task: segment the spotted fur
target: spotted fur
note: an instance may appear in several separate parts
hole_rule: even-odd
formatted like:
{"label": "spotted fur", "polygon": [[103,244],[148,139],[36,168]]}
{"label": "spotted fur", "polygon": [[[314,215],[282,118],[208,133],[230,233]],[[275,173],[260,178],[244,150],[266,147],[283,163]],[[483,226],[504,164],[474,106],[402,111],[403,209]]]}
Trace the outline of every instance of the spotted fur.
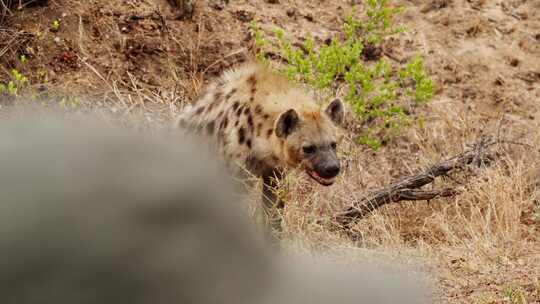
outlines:
{"label": "spotted fur", "polygon": [[318,164],[327,160],[323,154],[308,157],[303,149],[306,145],[319,147],[324,152],[334,146],[337,139],[337,128],[343,116],[343,106],[340,100],[335,100],[326,108],[316,102],[311,92],[290,82],[284,77],[273,72],[261,65],[250,63],[239,68],[225,72],[221,78],[208,86],[206,90],[191,107],[185,109],[176,119],[175,126],[194,130],[204,130],[219,154],[228,164],[235,164],[231,168],[236,174],[245,169],[264,180],[264,186],[269,186],[271,176],[280,178],[282,170],[292,167],[302,167],[311,172]]}

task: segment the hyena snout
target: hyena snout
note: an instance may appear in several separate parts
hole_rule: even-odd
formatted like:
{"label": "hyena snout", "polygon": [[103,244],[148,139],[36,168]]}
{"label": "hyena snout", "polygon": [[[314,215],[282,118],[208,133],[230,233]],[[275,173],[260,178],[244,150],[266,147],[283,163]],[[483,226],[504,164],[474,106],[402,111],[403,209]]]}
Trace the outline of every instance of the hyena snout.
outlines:
{"label": "hyena snout", "polygon": [[322,162],[315,166],[315,169],[320,176],[327,179],[333,178],[337,176],[339,174],[340,170],[340,161],[335,158],[333,159],[327,160],[323,162]]}
{"label": "hyena snout", "polygon": [[340,172],[341,167],[339,160],[334,153],[322,153],[317,157],[313,157],[310,168],[308,168],[307,173],[314,179],[321,184],[327,186],[332,185],[334,182],[336,177]]}

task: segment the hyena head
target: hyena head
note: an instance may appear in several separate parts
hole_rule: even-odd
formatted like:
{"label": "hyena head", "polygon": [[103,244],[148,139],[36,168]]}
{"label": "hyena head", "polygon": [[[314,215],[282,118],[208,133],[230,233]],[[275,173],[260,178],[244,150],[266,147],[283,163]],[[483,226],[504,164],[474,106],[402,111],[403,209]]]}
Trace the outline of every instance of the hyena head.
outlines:
{"label": "hyena head", "polygon": [[275,123],[275,128],[276,136],[284,141],[284,145],[283,152],[284,160],[289,166],[296,167],[300,167],[306,171],[308,175],[322,185],[328,186],[334,183],[336,177],[340,171],[340,163],[336,153],[338,138],[337,126],[343,122],[344,116],[344,105],[340,99],[335,99],[327,106],[325,110],[305,111],[298,111],[290,109],[280,114]]}

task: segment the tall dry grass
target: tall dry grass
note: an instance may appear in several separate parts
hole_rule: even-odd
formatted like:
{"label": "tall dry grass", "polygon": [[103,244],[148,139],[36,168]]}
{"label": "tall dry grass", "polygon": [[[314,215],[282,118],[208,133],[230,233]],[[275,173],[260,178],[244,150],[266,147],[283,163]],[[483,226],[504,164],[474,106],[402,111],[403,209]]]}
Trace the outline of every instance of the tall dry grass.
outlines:
{"label": "tall dry grass", "polygon": [[[444,293],[438,301],[470,303],[474,298],[477,303],[498,303],[508,298],[505,294],[514,285],[523,290],[524,303],[535,303],[540,300],[540,205],[539,201],[540,165],[538,122],[524,122],[506,118],[481,125],[478,118],[461,112],[459,106],[450,104],[456,111],[441,111],[436,103],[430,110],[434,114],[426,126],[414,128],[396,142],[376,153],[356,145],[348,139],[342,144],[345,169],[337,184],[331,187],[316,186],[302,172],[293,172],[283,183],[287,206],[284,212],[283,244],[291,250],[312,253],[326,251],[346,260],[368,259],[393,260],[417,266],[433,273]],[[457,197],[436,199],[431,201],[403,202],[388,205],[356,223],[348,234],[336,229],[331,216],[369,191],[390,183],[393,179],[418,172],[440,160],[458,153],[482,133],[513,139],[517,138],[527,145],[503,144],[493,148],[497,159],[481,168],[465,168],[435,183],[455,187],[462,192]]]}

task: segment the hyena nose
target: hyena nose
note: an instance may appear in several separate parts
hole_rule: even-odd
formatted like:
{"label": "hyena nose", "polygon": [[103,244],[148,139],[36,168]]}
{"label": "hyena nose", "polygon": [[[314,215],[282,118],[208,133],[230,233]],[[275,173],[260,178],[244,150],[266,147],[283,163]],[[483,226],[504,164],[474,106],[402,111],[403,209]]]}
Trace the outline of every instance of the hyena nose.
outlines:
{"label": "hyena nose", "polygon": [[339,162],[334,163],[330,164],[329,164],[323,167],[323,169],[320,173],[321,177],[326,178],[332,178],[338,175],[340,171],[340,166]]}

